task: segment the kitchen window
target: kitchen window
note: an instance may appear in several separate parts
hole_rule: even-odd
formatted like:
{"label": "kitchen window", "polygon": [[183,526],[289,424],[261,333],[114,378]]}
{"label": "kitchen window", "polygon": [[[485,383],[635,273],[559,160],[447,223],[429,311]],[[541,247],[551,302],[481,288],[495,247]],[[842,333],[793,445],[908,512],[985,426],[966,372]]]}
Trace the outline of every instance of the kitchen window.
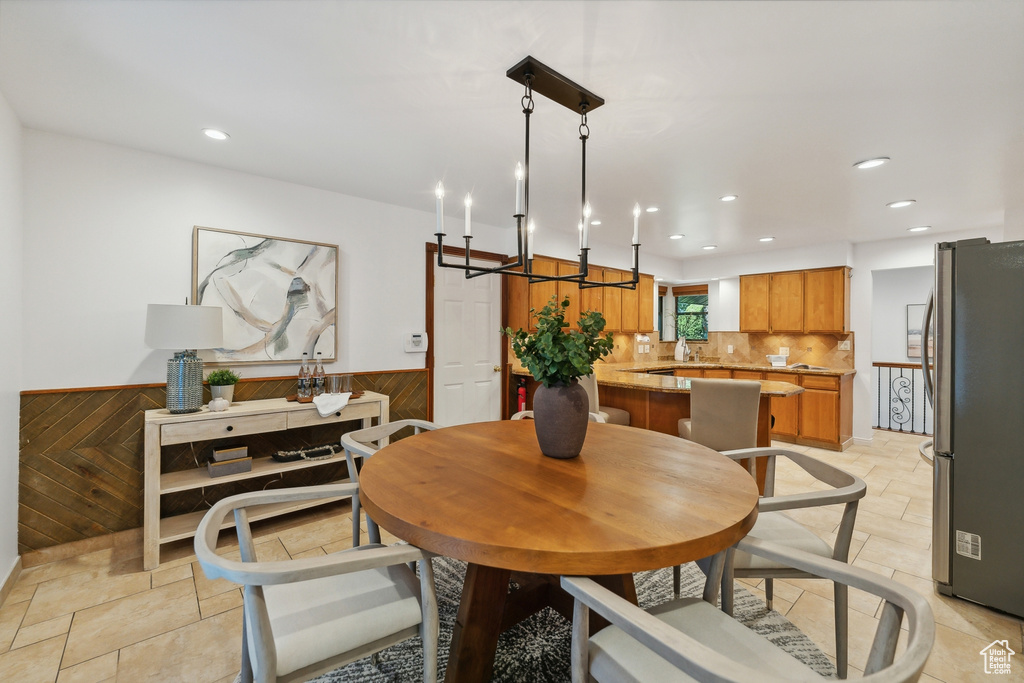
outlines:
{"label": "kitchen window", "polygon": [[708,289],[707,285],[674,286],[673,293],[676,298],[676,320],[677,338],[684,338],[688,341],[708,341]]}

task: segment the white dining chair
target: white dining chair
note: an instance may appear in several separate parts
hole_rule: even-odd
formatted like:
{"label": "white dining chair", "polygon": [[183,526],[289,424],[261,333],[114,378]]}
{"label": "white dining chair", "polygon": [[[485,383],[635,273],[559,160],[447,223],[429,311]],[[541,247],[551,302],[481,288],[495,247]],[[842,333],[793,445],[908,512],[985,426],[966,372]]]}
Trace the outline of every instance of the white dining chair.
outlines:
{"label": "white dining chair", "polygon": [[[441,426],[429,421],[414,419],[405,419],[349,432],[342,435],[341,442],[345,452],[350,481],[358,483],[358,469],[355,462],[356,457],[361,458],[364,462],[386,444],[390,437],[404,429],[410,429],[414,434],[437,429]],[[361,542],[361,504],[358,492],[352,496],[352,547],[358,547]],[[367,526],[370,543],[381,543],[380,527],[367,515]]]}
{"label": "white dining chair", "polygon": [[[353,495],[357,484],[340,484],[243,493],[219,500],[201,519],[194,541],[195,554],[208,579],[224,579],[243,586],[243,614],[240,682],[289,683],[308,680],[418,635],[423,649],[423,681],[433,683],[437,680],[438,612],[430,554],[406,543],[392,546],[369,545],[336,553],[295,560],[259,561],[248,520],[248,507],[272,504],[285,504]],[[241,560],[217,554],[218,534],[227,516],[233,513]],[[419,578],[407,563],[418,564]]]}
{"label": "white dining chair", "polygon": [[757,427],[761,385],[759,381],[745,380],[711,379],[694,378],[690,380],[690,417],[678,420],[679,436],[719,451],[753,447],[757,445]]}
{"label": "white dining chair", "polygon": [[619,408],[604,406],[600,406],[598,384],[594,374],[579,377],[579,383],[586,389],[590,403],[590,412],[600,414],[606,423],[630,426],[630,415],[628,411]]}
{"label": "white dining chair", "polygon": [[[663,603],[645,611],[589,578],[563,576],[560,584],[574,599],[571,645],[571,683],[636,683],[697,681],[779,683],[822,681],[819,674],[751,629],[716,608],[714,584],[718,583],[723,562],[719,553],[708,576],[703,598],[682,598]],[[864,681],[874,683],[900,683],[918,680],[934,644],[935,626],[932,610],[924,597],[892,579],[843,563],[747,536],[736,545],[738,550],[767,563],[790,566],[803,572],[876,595],[883,601],[871,648],[863,665]],[[589,615],[592,610],[612,624],[590,636]],[[904,649],[897,655],[904,615],[908,626]]]}
{"label": "white dining chair", "polygon": [[[530,419],[534,419],[533,412],[532,410],[523,410],[525,411],[520,411],[514,414],[510,417],[511,420]],[[588,422],[604,423],[607,421],[600,414],[593,412],[588,413]]]}

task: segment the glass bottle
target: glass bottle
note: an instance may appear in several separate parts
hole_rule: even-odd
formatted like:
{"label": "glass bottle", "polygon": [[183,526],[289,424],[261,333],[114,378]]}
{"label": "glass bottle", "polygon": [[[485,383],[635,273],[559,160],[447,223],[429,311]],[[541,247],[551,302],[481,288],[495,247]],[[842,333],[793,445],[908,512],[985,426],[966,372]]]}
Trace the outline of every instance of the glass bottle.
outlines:
{"label": "glass bottle", "polygon": [[312,393],[314,397],[321,395],[325,392],[326,377],[322,362],[322,352],[317,352],[316,364],[312,374]]}
{"label": "glass bottle", "polygon": [[298,399],[309,398],[311,395],[311,376],[308,364],[308,353],[304,352],[302,355],[302,362],[298,374]]}

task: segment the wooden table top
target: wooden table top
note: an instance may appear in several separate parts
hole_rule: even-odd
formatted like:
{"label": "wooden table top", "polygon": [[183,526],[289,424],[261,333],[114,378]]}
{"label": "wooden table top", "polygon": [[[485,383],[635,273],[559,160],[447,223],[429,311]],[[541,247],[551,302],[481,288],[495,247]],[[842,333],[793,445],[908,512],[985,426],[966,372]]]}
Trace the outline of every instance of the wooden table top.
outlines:
{"label": "wooden table top", "polygon": [[622,574],[674,565],[713,554],[743,538],[755,522],[758,493],[754,480],[740,465],[705,447],[662,433],[608,424],[590,423],[581,456],[565,461],[541,455],[531,420],[476,423],[430,431],[390,444],[368,459],[360,474],[361,502],[370,516],[390,533],[427,550],[477,564],[527,572],[571,575]]}

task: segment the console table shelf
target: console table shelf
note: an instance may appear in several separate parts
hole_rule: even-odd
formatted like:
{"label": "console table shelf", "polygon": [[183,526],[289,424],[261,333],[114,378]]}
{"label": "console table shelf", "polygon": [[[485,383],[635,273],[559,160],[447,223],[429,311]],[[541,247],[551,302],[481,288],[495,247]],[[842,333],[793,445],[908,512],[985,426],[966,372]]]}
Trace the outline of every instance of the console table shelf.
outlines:
{"label": "console table shelf", "polygon": [[[144,569],[149,570],[159,566],[159,545],[193,537],[205,510],[160,519],[160,496],[297,470],[328,465],[344,460],[342,453],[325,460],[303,460],[282,464],[269,457],[253,458],[252,471],[213,478],[209,476],[205,467],[165,473],[161,472],[161,446],[234,437],[356,420],[360,420],[363,428],[389,422],[389,396],[366,391],[362,396],[351,400],[345,408],[322,418],[313,404],[300,404],[280,398],[234,403],[227,411],[213,412],[206,409],[196,413],[172,414],[164,408],[145,412]],[[251,510],[250,520],[258,520],[325,503],[331,499],[321,500],[262,506]],[[233,525],[233,520],[227,519],[222,528]]]}

